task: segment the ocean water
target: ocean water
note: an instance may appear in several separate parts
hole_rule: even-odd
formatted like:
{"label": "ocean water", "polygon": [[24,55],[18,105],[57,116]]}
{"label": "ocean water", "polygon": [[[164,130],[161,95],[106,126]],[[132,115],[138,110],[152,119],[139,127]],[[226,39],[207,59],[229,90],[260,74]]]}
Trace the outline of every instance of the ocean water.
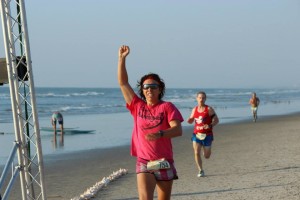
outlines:
{"label": "ocean water", "polygon": [[[120,145],[125,145],[130,143],[130,139],[132,126],[132,119],[125,107],[124,100],[119,88],[36,88],[36,98],[39,121],[39,125],[41,129],[42,149],[44,155],[48,155],[60,153],[64,153],[97,148],[107,148]],[[221,123],[227,123],[242,120],[252,120],[251,115],[250,107],[248,103],[252,92],[255,91],[260,99],[260,104],[258,112],[258,117],[287,114],[300,111],[300,88],[293,88],[275,89],[273,88],[261,89],[254,88],[250,89],[225,89],[219,88],[211,89],[205,88],[200,90],[207,92],[207,99],[206,103],[214,108],[219,117]],[[6,160],[11,150],[14,139],[14,132],[9,88],[5,86],[0,86],[0,164]],[[173,102],[181,112],[185,119],[189,116],[193,107],[197,105],[195,97],[199,89],[185,88],[187,89],[175,88],[167,88],[165,95],[164,100]],[[52,112],[61,111],[64,116],[64,120],[65,128],[80,131],[92,131],[87,133],[66,134],[63,139],[58,135],[55,139],[52,131],[46,131],[46,129],[51,127],[50,121]],[[192,126],[184,122],[182,126]]]}
{"label": "ocean water", "polygon": [[[122,95],[119,88],[36,88],[37,109],[40,118],[49,117],[53,111],[59,110],[66,116],[97,114],[111,114],[127,112]],[[261,105],[260,110],[270,106],[273,107],[286,107],[286,113],[292,112],[294,111],[285,105],[292,105],[298,103],[300,100],[300,88],[295,89],[207,89],[203,89],[207,94],[207,101],[206,103],[214,107],[216,111],[222,112],[225,110],[238,110],[234,112],[234,116],[230,114],[230,117],[236,117],[249,116],[248,112],[246,113],[242,110],[250,108],[248,102],[252,92],[256,92],[261,101]],[[164,100],[173,102],[180,110],[190,109],[195,106],[195,95],[200,89],[185,89],[167,88]],[[12,116],[9,89],[10,88],[2,86],[0,89],[0,123],[12,121]],[[283,113],[279,110],[265,111],[260,113],[262,115],[269,115]],[[225,120],[228,116],[224,115],[223,117]]]}

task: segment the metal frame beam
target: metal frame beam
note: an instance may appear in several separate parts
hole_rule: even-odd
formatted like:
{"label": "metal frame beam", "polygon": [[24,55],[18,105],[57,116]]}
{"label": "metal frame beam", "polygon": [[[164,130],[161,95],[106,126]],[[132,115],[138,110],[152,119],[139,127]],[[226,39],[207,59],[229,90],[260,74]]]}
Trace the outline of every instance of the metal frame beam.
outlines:
{"label": "metal frame beam", "polygon": [[[19,145],[17,146],[18,164],[16,168],[20,173],[20,179],[22,196],[23,200],[27,200],[46,199],[44,182],[43,161],[38,116],[36,108],[35,88],[33,78],[32,65],[29,42],[25,5],[24,0],[1,0],[1,13],[5,51],[10,92],[13,115],[14,128],[15,134],[15,140]],[[13,180],[18,173],[14,170],[11,174]]]}

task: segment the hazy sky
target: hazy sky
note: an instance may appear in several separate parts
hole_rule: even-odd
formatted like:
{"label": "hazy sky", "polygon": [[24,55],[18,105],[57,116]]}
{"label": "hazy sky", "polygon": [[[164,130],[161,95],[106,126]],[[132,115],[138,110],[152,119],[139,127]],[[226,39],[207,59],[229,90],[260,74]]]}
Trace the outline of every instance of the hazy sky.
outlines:
{"label": "hazy sky", "polygon": [[[47,1],[31,0],[25,2],[35,85],[39,86],[60,87],[118,87],[117,76],[118,46],[125,44],[130,46],[131,52],[127,59],[127,68],[131,85],[135,86],[137,80],[143,75],[149,72],[158,73],[165,81],[167,87],[194,88],[211,88],[294,87],[300,87],[300,0],[163,0],[155,0],[151,1],[135,0],[56,0]],[[0,45],[4,48],[3,41],[1,32]],[[4,58],[3,49],[0,56]]]}

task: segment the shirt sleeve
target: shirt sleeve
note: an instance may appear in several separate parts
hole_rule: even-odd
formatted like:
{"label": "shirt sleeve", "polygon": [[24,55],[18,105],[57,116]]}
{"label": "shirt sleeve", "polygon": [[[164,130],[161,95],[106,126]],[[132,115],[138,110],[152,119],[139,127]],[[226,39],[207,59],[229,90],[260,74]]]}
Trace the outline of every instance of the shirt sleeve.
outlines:
{"label": "shirt sleeve", "polygon": [[169,103],[167,108],[168,114],[168,122],[172,121],[173,120],[179,120],[181,122],[185,121],[184,120],[180,112],[174,104],[170,103]]}
{"label": "shirt sleeve", "polygon": [[138,98],[139,97],[135,94],[130,104],[126,103],[126,108],[131,112],[129,113],[133,114],[136,108],[137,103],[142,99]]}

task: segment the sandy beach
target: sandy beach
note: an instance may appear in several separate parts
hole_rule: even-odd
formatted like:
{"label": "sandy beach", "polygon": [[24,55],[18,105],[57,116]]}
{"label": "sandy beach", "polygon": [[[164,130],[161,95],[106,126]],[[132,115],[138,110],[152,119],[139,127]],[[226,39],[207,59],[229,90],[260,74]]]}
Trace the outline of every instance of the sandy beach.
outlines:
{"label": "sandy beach", "polygon": [[[183,136],[173,139],[175,161],[179,177],[174,183],[172,194],[172,199],[204,199],[217,200],[266,199],[279,200],[283,199],[294,200],[300,199],[300,114],[278,116],[259,120],[256,124],[251,121],[217,125],[215,129],[215,139],[213,145],[213,154],[209,160],[204,160],[204,166],[206,177],[196,178],[197,171],[194,160],[190,139],[192,127],[185,127]],[[135,170],[135,159],[129,155],[129,146],[124,146],[116,148],[89,150],[70,154],[45,156],[45,172],[47,199],[54,200],[66,200],[80,195],[87,189],[120,168],[124,168],[129,170],[128,174],[112,182],[106,187],[98,192],[94,199],[123,200],[138,199]],[[15,184],[10,196],[14,200],[20,199],[19,184]]]}

